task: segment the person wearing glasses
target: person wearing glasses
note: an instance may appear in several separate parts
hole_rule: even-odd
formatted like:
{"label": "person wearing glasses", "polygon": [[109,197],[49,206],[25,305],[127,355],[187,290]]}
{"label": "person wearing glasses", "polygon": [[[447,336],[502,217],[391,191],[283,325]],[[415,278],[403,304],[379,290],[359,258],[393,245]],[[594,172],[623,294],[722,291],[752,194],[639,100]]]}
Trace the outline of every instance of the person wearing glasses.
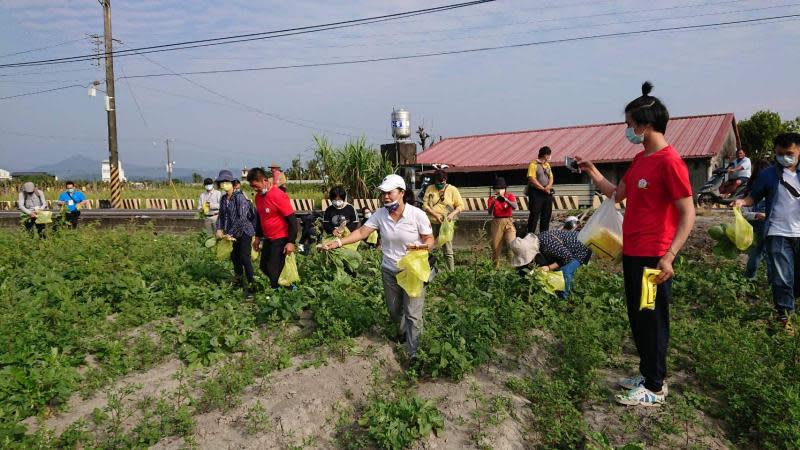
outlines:
{"label": "person wearing glasses", "polygon": [[732,202],[734,207],[751,206],[766,198],[764,234],[770,270],[770,282],[777,315],[777,324],[793,336],[795,330],[789,318],[795,307],[795,300],[800,294],[800,282],[797,271],[800,260],[800,179],[797,172],[800,155],[800,133],[782,133],[773,140],[777,164],[761,171],[747,197]]}
{"label": "person wearing glasses", "polygon": [[324,245],[323,250],[330,250],[365,239],[374,231],[378,230],[381,236],[382,266],[382,279],[386,304],[392,319],[399,324],[399,339],[405,341],[405,346],[411,358],[415,357],[423,327],[423,311],[425,299],[425,290],[418,297],[410,297],[397,282],[398,271],[397,264],[409,251],[422,250],[431,250],[434,245],[432,226],[425,212],[409,203],[414,201],[413,192],[407,191],[404,179],[398,175],[391,174],[385,177],[379,188],[383,207],[375,211],[362,226],[346,237],[341,237]]}

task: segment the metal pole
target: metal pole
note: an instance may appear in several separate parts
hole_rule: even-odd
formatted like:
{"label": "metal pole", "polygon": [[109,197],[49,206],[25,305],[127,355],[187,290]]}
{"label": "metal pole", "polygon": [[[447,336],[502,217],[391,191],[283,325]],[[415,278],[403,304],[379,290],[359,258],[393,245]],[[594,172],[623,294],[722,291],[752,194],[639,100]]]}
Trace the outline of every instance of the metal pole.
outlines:
{"label": "metal pole", "polygon": [[121,191],[116,120],[115,101],[114,75],[113,66],[113,48],[111,22],[110,0],[102,0],[102,4],[104,12],[104,32],[105,54],[106,83],[107,99],[106,104],[108,127],[108,139],[110,172],[111,206],[116,209],[122,208]]}
{"label": "metal pole", "polygon": [[167,179],[168,183],[172,183],[172,163],[171,159],[169,143],[169,139],[166,139],[167,167],[166,165],[167,173]]}

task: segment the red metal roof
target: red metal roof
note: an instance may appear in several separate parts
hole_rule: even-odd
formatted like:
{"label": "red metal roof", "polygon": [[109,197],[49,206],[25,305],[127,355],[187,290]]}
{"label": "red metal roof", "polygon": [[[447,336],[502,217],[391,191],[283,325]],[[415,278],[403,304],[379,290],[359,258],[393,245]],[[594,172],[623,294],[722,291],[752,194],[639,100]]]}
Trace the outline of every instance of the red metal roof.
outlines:
{"label": "red metal roof", "polygon": [[[563,165],[564,157],[577,155],[601,163],[630,161],[642,149],[640,145],[629,144],[624,134],[626,125],[621,123],[569,127],[467,136],[444,139],[417,155],[417,162],[423,164],[449,164],[449,171],[496,171],[526,168],[532,159],[536,158],[539,148],[547,145],[553,150],[552,161],[554,166]],[[666,138],[684,159],[712,157],[720,150],[731,127],[735,127],[735,119],[732,113],[707,115],[671,118],[668,124]]]}

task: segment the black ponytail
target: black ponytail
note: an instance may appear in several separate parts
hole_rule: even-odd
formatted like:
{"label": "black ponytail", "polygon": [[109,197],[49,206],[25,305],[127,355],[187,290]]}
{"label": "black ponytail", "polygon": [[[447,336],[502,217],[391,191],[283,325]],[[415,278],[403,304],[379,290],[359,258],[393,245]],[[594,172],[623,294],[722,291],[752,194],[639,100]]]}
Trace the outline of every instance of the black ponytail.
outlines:
{"label": "black ponytail", "polygon": [[625,113],[630,115],[634,122],[639,125],[651,125],[656,132],[665,133],[669,118],[669,114],[665,105],[656,97],[650,95],[653,89],[653,84],[646,80],[642,85],[641,89],[642,95],[629,103],[625,108]]}

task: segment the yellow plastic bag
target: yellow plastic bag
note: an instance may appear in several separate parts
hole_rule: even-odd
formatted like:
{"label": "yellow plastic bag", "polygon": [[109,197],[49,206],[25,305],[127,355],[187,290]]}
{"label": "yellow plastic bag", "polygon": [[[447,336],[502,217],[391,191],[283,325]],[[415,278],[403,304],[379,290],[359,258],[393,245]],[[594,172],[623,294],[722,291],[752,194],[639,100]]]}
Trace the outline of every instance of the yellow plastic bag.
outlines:
{"label": "yellow plastic bag", "polygon": [[743,216],[740,208],[734,208],[734,222],[726,228],[726,234],[732,243],[736,246],[738,250],[743,251],[747,250],[752,244],[754,235],[752,226]]}
{"label": "yellow plastic bag", "polygon": [[429,252],[426,250],[411,250],[398,262],[398,268],[400,272],[397,275],[398,284],[405,290],[409,297],[417,297],[421,295],[424,287],[424,283],[430,278],[431,270],[428,260]]}
{"label": "yellow plastic bag", "polygon": [[229,258],[233,248],[233,240],[227,238],[223,238],[218,240],[215,248],[216,252],[216,256],[219,261],[224,261]]}
{"label": "yellow plastic bag", "polygon": [[209,202],[204,202],[202,206],[202,210],[203,214],[207,216],[210,210],[210,206]]}
{"label": "yellow plastic bag", "polygon": [[[253,262],[257,261],[257,260],[259,256],[259,251],[254,249],[251,244],[251,259]],[[252,240],[252,242],[256,242],[258,238],[254,236]]]}
{"label": "yellow plastic bag", "polygon": [[[350,235],[351,233],[349,229],[346,225],[348,224],[345,222],[338,228],[342,231],[341,232],[340,238],[344,238]],[[360,244],[360,240],[350,244],[343,245],[342,247],[356,251],[357,251]]]}
{"label": "yellow plastic bag", "polygon": [[375,230],[367,237],[366,241],[367,243],[372,245],[376,245],[378,241],[378,234],[377,230]]}
{"label": "yellow plastic bag", "polygon": [[661,274],[661,270],[657,269],[645,268],[643,272],[641,288],[640,311],[645,309],[654,310],[655,308],[655,302],[657,290],[657,286],[655,283],[656,278]]}
{"label": "yellow plastic bag", "polygon": [[594,254],[601,258],[615,260],[620,260],[622,255],[622,229],[623,217],[616,208],[615,203],[615,194],[605,200],[589,219],[584,227],[578,234],[578,240],[592,250]]}
{"label": "yellow plastic bag", "polygon": [[278,285],[286,287],[290,286],[294,283],[300,281],[300,278],[296,262],[296,254],[293,252],[286,256],[285,261],[284,267],[279,277]]}
{"label": "yellow plastic bag", "polygon": [[544,282],[554,291],[563,292],[565,289],[565,281],[563,273],[560,271],[548,271],[543,273]]}
{"label": "yellow plastic bag", "polygon": [[454,236],[455,222],[450,220],[446,217],[445,217],[441,224],[438,235],[437,240],[437,245],[442,246],[452,241]]}
{"label": "yellow plastic bag", "polygon": [[39,210],[38,209],[37,214],[35,221],[36,224],[48,224],[52,223],[52,211],[43,210]]}

